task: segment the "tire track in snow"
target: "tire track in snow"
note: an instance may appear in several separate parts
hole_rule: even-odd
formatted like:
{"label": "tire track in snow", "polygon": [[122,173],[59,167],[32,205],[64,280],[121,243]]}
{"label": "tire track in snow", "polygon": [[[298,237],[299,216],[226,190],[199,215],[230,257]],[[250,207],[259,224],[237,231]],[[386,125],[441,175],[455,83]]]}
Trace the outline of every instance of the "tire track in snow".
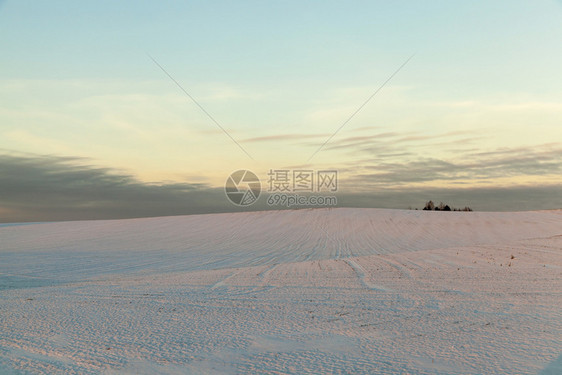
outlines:
{"label": "tire track in snow", "polygon": [[360,282],[364,288],[376,291],[385,292],[391,292],[390,289],[380,285],[371,283],[367,278],[366,274],[364,270],[361,265],[351,258],[348,258],[343,261],[348,264],[353,270]]}
{"label": "tire track in snow", "polygon": [[402,264],[397,261],[390,259],[387,257],[382,257],[381,255],[380,259],[384,261],[393,268],[397,270],[400,274],[409,279],[413,279],[410,271]]}
{"label": "tire track in snow", "polygon": [[227,287],[231,286],[226,282],[238,274],[236,271],[228,276],[220,280],[210,287],[211,291],[212,290],[222,287]]}

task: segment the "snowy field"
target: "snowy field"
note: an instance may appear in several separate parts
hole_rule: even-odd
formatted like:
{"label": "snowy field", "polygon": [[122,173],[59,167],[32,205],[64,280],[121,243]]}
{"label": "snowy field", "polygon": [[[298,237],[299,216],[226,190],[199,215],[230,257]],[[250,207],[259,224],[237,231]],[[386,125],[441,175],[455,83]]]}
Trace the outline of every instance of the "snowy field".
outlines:
{"label": "snowy field", "polygon": [[126,220],[0,225],[0,374],[177,374],[268,373],[316,374],[339,373],[364,374],[408,373],[413,374],[562,374],[562,211],[494,213],[472,212],[436,212],[344,208],[185,216]]}

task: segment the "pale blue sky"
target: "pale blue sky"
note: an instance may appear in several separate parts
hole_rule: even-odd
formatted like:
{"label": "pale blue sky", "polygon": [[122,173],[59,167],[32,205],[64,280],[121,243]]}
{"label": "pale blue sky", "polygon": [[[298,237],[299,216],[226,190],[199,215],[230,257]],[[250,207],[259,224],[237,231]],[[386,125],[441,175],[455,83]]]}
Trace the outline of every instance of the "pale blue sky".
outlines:
{"label": "pale blue sky", "polygon": [[[300,166],[341,169],[343,187],[353,190],[466,186],[517,186],[561,184],[560,172],[562,100],[562,9],[560,1],[526,1],[238,1],[145,2],[103,1],[3,1],[0,5],[0,149],[11,155],[44,155],[87,158],[87,164],[131,174],[143,182],[196,182],[219,187],[233,169],[250,168],[260,175],[271,168]],[[307,165],[306,160],[396,68],[415,52],[414,59]],[[256,160],[249,160],[147,57],[148,52],[209,111]],[[421,181],[417,176],[435,171],[434,178]],[[512,156],[515,163],[525,161],[519,168],[510,168]],[[459,175],[458,168],[469,171]]]}
{"label": "pale blue sky", "polygon": [[[546,85],[549,70],[560,65],[559,41],[562,35],[560,5],[552,1],[400,1],[350,1],[272,2],[256,1],[134,2],[104,1],[73,2],[69,1],[6,1],[0,14],[4,55],[2,78],[72,79],[77,78],[150,79],[152,71],[146,69],[142,54],[147,51],[163,60],[176,75],[196,82],[214,80],[260,86],[304,79],[310,82],[330,80],[332,84],[354,82],[385,63],[394,63],[415,51],[421,55],[416,67],[427,71],[427,81],[439,85],[446,78],[466,77],[464,83],[475,78],[480,85],[469,89],[484,91],[514,88],[543,91],[554,85]],[[461,68],[465,70],[462,75],[455,72]]]}

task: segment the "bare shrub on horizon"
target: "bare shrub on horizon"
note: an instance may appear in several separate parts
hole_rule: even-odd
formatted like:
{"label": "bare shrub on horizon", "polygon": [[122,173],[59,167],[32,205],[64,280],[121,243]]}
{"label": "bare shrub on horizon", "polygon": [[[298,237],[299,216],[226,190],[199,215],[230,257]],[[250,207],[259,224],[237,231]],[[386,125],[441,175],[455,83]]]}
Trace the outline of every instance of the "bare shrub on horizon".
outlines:
{"label": "bare shrub on horizon", "polygon": [[445,205],[442,201],[437,207],[431,199],[430,201],[426,202],[425,206],[424,206],[423,210],[430,211],[456,211],[471,212],[473,211],[470,207],[466,206],[463,208],[455,208],[446,204]]}

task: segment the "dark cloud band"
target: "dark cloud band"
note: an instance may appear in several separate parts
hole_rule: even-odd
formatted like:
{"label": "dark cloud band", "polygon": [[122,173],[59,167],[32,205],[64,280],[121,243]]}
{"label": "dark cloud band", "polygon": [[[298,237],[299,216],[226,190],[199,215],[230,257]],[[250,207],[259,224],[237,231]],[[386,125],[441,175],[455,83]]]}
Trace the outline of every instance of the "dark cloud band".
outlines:
{"label": "dark cloud band", "polygon": [[[263,198],[254,205],[243,208],[231,205],[226,198],[223,188],[217,188],[202,184],[177,183],[173,184],[149,184],[139,181],[132,176],[118,173],[110,169],[90,166],[87,159],[51,156],[25,155],[0,155],[0,222],[49,221],[94,219],[106,219],[212,213],[270,209]],[[534,186],[510,188],[398,189],[375,189],[368,193],[356,193],[346,192],[342,188],[337,194],[338,206],[399,208],[422,207],[426,200],[443,201],[458,207],[468,205],[477,210],[495,211],[562,208],[562,186]],[[438,178],[449,169],[450,165],[441,163],[429,163],[424,169],[431,167]],[[389,181],[405,178],[408,174],[399,170],[387,176]],[[369,175],[355,179],[368,181]],[[522,160],[521,168],[527,164]]]}

